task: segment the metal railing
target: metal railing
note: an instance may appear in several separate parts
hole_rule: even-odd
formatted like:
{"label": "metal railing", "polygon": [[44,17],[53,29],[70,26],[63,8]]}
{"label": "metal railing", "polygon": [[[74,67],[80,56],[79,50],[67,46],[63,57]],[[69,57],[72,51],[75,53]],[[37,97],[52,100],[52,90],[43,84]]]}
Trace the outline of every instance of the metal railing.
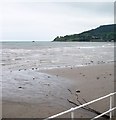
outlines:
{"label": "metal railing", "polygon": [[[70,109],[65,111],[52,116],[45,119],[43,120],[49,120],[60,116],[68,113],[71,113],[71,119],[73,120],[74,118],[74,111],[78,109],[86,106],[101,100],[106,98],[110,97],[110,101],[109,105],[110,103],[109,107],[110,106],[109,110],[91,119],[92,120],[99,118],[108,113],[110,113],[110,120],[112,117],[112,110],[113,112],[116,108],[115,106],[114,108],[112,103],[113,99],[113,95],[115,95],[116,93],[116,92],[112,93],[111,93],[105,96],[99,98],[86,103],[76,107]],[[113,107],[113,108],[112,109],[112,107]]]}

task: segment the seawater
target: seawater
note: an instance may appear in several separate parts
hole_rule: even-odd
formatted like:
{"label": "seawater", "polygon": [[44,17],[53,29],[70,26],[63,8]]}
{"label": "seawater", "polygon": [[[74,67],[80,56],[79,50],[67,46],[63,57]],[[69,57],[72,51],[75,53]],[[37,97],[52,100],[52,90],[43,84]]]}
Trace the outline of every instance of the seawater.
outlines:
{"label": "seawater", "polygon": [[71,67],[89,65],[105,63],[108,63],[114,61],[114,43],[110,42],[40,42],[34,41],[36,42],[2,42],[2,59],[1,63],[3,66],[4,67],[11,69],[15,69],[19,68],[24,69],[30,69],[33,67],[35,67],[41,69],[49,69],[61,67]]}

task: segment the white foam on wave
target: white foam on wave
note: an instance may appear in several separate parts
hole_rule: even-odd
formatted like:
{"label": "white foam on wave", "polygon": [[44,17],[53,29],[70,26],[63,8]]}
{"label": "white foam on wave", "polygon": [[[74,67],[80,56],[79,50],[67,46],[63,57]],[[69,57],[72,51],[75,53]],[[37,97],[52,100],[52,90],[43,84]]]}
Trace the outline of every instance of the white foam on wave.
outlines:
{"label": "white foam on wave", "polygon": [[41,69],[47,69],[60,68],[68,67],[69,64],[69,67],[74,66],[83,66],[91,61],[97,62],[98,61],[102,61],[100,60],[106,61],[110,59],[113,59],[113,44],[105,44],[107,43],[95,44],[93,42],[93,45],[89,44],[83,44],[85,43],[81,44],[82,45],[77,44],[73,46],[61,46],[51,47],[49,46],[41,48],[38,47],[37,49],[29,48],[31,49],[4,49],[3,55],[5,60],[6,60],[6,64],[9,63],[9,59],[10,61],[10,65],[7,67],[11,68],[15,68],[19,66],[20,67],[25,69],[25,68],[29,69],[27,68],[37,67]]}

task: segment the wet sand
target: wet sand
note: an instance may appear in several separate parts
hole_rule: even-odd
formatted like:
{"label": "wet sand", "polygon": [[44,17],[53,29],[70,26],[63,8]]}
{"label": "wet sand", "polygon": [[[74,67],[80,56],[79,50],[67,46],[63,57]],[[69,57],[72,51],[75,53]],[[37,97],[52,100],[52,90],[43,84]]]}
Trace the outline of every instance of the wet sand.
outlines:
{"label": "wet sand", "polygon": [[[4,81],[5,83],[3,87],[3,102],[2,106],[3,112],[3,117],[12,118],[44,118],[63,111],[68,109],[72,107],[74,107],[74,105],[73,105],[67,101],[67,99],[72,101],[78,104],[80,104],[81,103],[77,102],[77,97],[78,95],[78,100],[82,103],[88,102],[94,99],[110,93],[114,91],[114,65],[110,63],[108,64],[94,65],[82,67],[59,68],[48,70],[31,70],[33,71],[28,70],[24,71],[25,70],[11,72],[7,71],[3,76],[6,81]],[[94,108],[96,110],[101,112],[107,109],[108,109],[109,103],[109,102],[110,101],[107,100],[90,105],[90,107]],[[81,109],[76,113],[76,117],[81,118],[89,118],[94,116],[97,114],[94,114],[85,110]],[[12,78],[7,79],[5,79],[9,76]],[[69,115],[65,116],[63,117],[69,117]],[[6,77],[5,78],[6,73],[8,76]],[[75,95],[77,90],[77,95]],[[15,81],[10,81],[13,80]]]}
{"label": "wet sand", "polygon": [[[78,67],[59,69],[50,70],[44,71],[47,73],[53,75],[59,76],[65,78],[66,78],[72,81],[73,85],[71,89],[69,90],[74,91],[79,91],[78,97],[83,98],[88,102],[95,99],[108,94],[112,92],[114,92],[114,64],[100,64],[102,65],[97,65],[82,67]],[[108,109],[109,103],[109,99],[107,99],[101,102],[95,103],[91,105],[92,107],[101,112]]]}

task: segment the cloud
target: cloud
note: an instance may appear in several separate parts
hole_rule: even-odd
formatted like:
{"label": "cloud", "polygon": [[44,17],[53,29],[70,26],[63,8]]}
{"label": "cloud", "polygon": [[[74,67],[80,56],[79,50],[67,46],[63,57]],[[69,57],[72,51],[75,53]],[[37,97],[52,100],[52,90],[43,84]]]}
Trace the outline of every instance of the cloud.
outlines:
{"label": "cloud", "polygon": [[86,30],[97,27],[100,25],[113,23],[113,3],[104,2],[106,3],[100,2],[101,3],[96,2],[92,3],[93,2],[83,2],[85,3],[79,2],[69,2],[71,3],[65,2],[57,2],[59,3],[53,2],[17,2],[8,3],[10,2],[4,2],[2,6],[2,38],[0,39],[7,40],[52,40],[58,35],[75,34],[83,31]]}
{"label": "cloud", "polygon": [[99,0],[1,0],[1,2],[115,2],[115,0],[101,0],[103,1]]}

